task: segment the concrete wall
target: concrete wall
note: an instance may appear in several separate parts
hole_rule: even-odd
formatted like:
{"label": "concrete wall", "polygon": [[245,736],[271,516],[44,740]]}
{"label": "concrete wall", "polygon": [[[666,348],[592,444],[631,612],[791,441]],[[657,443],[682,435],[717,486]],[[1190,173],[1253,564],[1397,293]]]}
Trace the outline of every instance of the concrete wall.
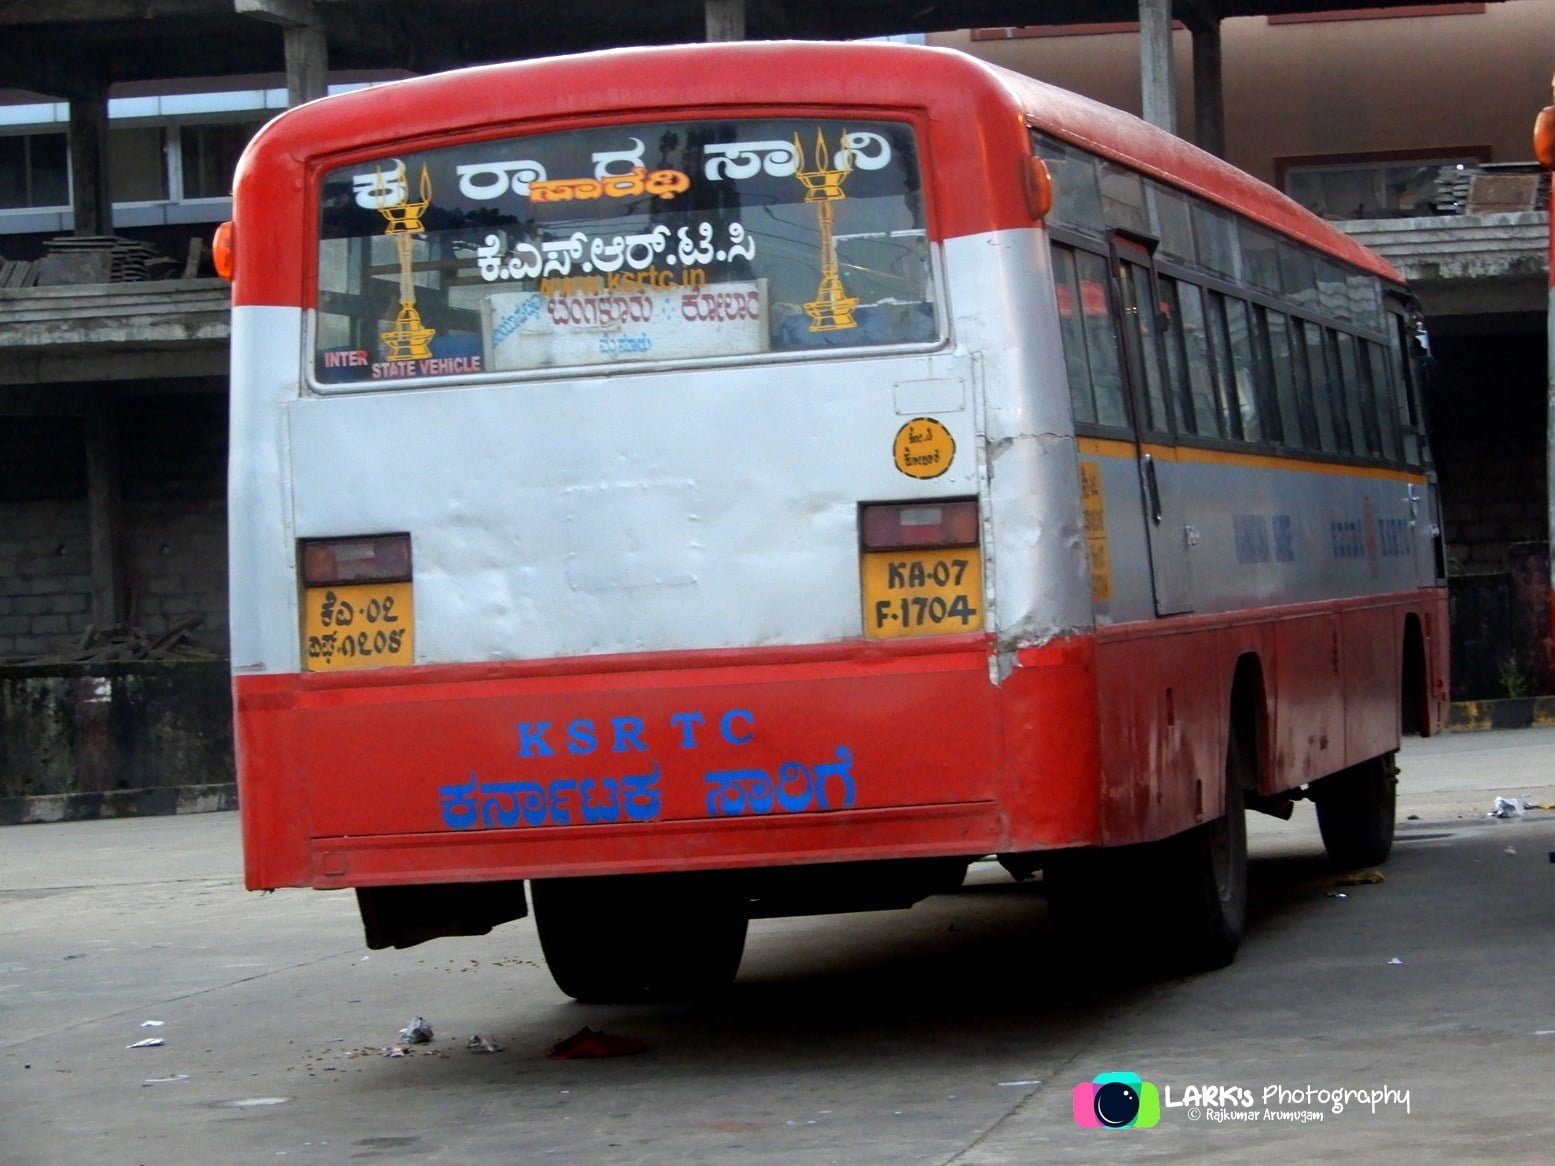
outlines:
{"label": "concrete wall", "polygon": [[[127,623],[153,636],[192,616],[201,620],[187,643],[220,657],[227,652],[226,530],[225,509],[226,402],[222,394],[161,391],[151,388],[119,397],[113,409],[118,448],[119,552],[127,599]],[[0,660],[74,655],[92,621],[92,582],[83,423],[78,417],[0,417]]]}
{"label": "concrete wall", "polygon": [[138,663],[100,666],[0,667],[0,822],[6,820],[3,805],[9,800],[57,795],[110,794],[122,790],[164,790],[233,782],[230,683],[226,661],[182,663]]}

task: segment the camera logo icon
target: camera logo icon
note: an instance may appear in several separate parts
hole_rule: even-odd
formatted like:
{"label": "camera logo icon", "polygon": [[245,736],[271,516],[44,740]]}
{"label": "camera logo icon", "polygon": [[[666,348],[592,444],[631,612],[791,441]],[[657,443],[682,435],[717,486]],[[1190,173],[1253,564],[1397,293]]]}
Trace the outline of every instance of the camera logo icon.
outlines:
{"label": "camera logo icon", "polygon": [[1134,1073],[1102,1073],[1091,1081],[1076,1085],[1073,1092],[1073,1112],[1076,1125],[1086,1128],[1149,1128],[1159,1124],[1160,1106],[1157,1087]]}

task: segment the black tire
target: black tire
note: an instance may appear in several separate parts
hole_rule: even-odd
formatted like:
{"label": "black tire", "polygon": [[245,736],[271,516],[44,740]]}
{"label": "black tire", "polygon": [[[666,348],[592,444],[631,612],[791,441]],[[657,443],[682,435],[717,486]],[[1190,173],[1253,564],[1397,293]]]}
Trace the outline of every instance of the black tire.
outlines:
{"label": "black tire", "polygon": [[1234,737],[1226,762],[1225,813],[1217,819],[1160,842],[1112,849],[1077,851],[1052,857],[1044,867],[1050,918],[1061,941],[1088,972],[1138,965],[1153,971],[1204,971],[1223,967],[1233,961],[1244,931],[1247,900],[1247,841],[1244,793],[1252,772],[1252,760],[1244,744]]}
{"label": "black tire", "polygon": [[699,1000],[720,993],[733,981],[743,954],[748,921],[739,901],[710,881],[680,875],[536,880],[531,883],[531,901],[539,938],[552,978],[561,991],[583,1003],[608,1003]]}
{"label": "black tire", "polygon": [[1229,758],[1224,815],[1161,844],[1167,855],[1162,864],[1163,893],[1169,890],[1172,901],[1166,913],[1172,920],[1168,933],[1173,939],[1166,952],[1171,960],[1185,970],[1204,971],[1228,966],[1234,959],[1244,933],[1247,902],[1247,842],[1244,787]]}
{"label": "black tire", "polygon": [[1395,831],[1397,772],[1394,753],[1388,753],[1332,775],[1314,784],[1311,793],[1316,809],[1320,832],[1328,855],[1335,865],[1345,869],[1378,865],[1386,861],[1390,853]]}

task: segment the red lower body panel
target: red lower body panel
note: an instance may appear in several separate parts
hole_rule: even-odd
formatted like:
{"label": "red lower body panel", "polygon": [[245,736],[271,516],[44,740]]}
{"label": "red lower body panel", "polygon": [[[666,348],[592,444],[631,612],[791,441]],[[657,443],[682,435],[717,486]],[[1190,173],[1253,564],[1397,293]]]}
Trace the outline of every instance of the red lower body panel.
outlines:
{"label": "red lower body panel", "polygon": [[369,673],[236,677],[239,771],[248,883],[252,887],[386,885],[985,853],[1073,843],[1095,822],[1095,736],[1089,639],[1032,651],[1002,688],[990,676],[988,638],[929,639],[907,647],[864,645],[559,661],[525,665],[387,669]]}
{"label": "red lower body panel", "polygon": [[1256,662],[1260,792],[1273,795],[1398,747],[1406,627],[1421,627],[1427,729],[1440,727],[1446,712],[1446,602],[1441,592],[1126,624],[1023,649],[997,662],[989,636],[484,665],[412,667],[337,674],[238,676],[234,682],[247,885],[343,887],[667,871],[994,853],[1147,841],[1181,831],[1221,814],[1231,691],[1239,660]]}

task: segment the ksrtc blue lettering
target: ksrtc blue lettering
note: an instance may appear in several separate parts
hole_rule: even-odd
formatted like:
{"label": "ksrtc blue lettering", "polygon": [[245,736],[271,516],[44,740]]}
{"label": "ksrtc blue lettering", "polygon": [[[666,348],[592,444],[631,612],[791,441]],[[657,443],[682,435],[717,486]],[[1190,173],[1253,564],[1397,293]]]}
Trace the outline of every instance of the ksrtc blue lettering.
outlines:
{"label": "ksrtc blue lettering", "polygon": [[[749,743],[754,737],[754,714],[747,710],[735,709],[725,712],[720,722],[720,730],[725,740],[730,744],[738,745]],[[737,721],[745,722],[746,730],[743,735],[737,735],[734,726]]]}
{"label": "ksrtc blue lettering", "polygon": [[517,725],[520,741],[518,756],[522,757],[543,756],[554,756],[554,751],[544,738],[544,734],[551,726],[551,722],[525,723],[521,722]]}

